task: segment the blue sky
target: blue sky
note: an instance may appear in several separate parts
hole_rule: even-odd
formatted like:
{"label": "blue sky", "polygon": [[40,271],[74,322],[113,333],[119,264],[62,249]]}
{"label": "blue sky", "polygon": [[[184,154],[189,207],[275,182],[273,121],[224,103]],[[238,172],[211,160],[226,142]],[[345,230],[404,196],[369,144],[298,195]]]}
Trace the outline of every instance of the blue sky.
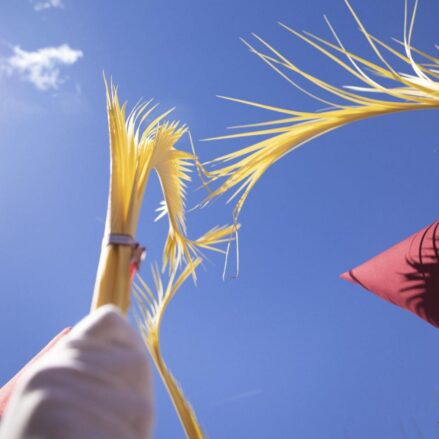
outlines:
{"label": "blue sky", "polygon": [[[165,316],[162,337],[164,357],[191,401],[208,436],[214,438],[436,438],[438,434],[439,357],[436,330],[423,321],[338,278],[340,273],[353,267],[437,219],[437,113],[420,111],[361,122],[328,134],[281,160],[264,176],[252,192],[241,216],[241,272],[239,280],[221,282],[222,260],[213,256],[195,289],[188,281]],[[278,26],[277,21],[329,37],[322,16],[325,12],[350,49],[372,57],[343,2],[278,0],[158,1],[6,0],[0,5],[0,206],[0,278],[2,297],[0,381],[5,381],[61,329],[78,321],[89,309],[103,230],[108,190],[108,144],[102,72],[112,76],[119,87],[120,97],[133,105],[141,98],[156,98],[163,110],[176,105],[174,117],[190,126],[200,156],[206,159],[237,148],[246,142],[198,142],[203,138],[224,134],[227,125],[265,120],[273,115],[214,98],[221,94],[297,109],[315,110],[317,104],[282,80],[243,46],[238,37],[250,38],[255,31],[303,67],[337,85],[352,84],[352,79]],[[402,36],[403,0],[351,2],[371,33],[387,41]],[[150,184],[137,236],[150,250],[147,263],[158,257],[166,229],[166,222],[152,223],[160,198],[157,181]],[[422,0],[414,36],[414,45],[432,54],[435,50],[439,4],[432,0]],[[176,415],[159,379],[155,377],[156,438],[183,437]],[[188,223],[193,235],[230,219],[230,210],[220,199],[208,209],[189,214]],[[200,191],[188,197],[191,207],[204,196]],[[186,138],[179,146],[188,149]]]}

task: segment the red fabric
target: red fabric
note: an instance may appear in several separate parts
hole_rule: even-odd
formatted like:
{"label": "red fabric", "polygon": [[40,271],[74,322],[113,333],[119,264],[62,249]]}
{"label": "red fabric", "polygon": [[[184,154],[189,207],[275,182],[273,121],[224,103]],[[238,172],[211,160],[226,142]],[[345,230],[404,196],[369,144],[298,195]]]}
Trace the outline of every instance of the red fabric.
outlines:
{"label": "red fabric", "polygon": [[133,282],[136,274],[138,270],[138,268],[136,264],[132,262],[131,261],[129,269],[130,275],[130,281]]}
{"label": "red fabric", "polygon": [[386,300],[412,312],[433,325],[439,328],[439,220],[352,270],[341,275],[343,279],[356,283]]}
{"label": "red fabric", "polygon": [[37,360],[43,356],[57,344],[64,336],[70,332],[71,328],[70,327],[64,329],[56,336],[33,358],[9,381],[0,389],[0,417],[2,416],[8,402],[10,398],[14,388],[17,382],[25,371],[30,366]]}

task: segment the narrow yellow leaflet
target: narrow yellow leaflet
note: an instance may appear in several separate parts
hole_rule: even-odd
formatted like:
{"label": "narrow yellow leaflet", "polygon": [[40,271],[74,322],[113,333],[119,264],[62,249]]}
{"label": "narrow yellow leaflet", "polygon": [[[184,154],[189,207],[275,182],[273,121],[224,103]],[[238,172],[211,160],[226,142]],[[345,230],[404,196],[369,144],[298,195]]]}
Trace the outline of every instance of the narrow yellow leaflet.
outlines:
{"label": "narrow yellow leaflet", "polygon": [[[422,56],[431,61],[432,61],[433,65],[431,66],[438,66],[439,68],[439,58],[437,58],[410,45],[411,50],[416,53]],[[394,41],[403,46],[404,46],[404,42],[400,41],[397,39],[393,38]]]}
{"label": "narrow yellow leaflet", "polygon": [[[255,36],[259,42],[260,42],[278,57],[278,59],[272,58],[263,54],[255,49],[252,50],[256,55],[262,59],[273,68],[274,68],[271,63],[278,63],[297,74],[301,75],[301,76],[322,89],[331,93],[340,98],[359,104],[363,103],[369,99],[361,96],[349,93],[342,89],[334,86],[314,76],[309,74],[297,66],[285,57],[278,51],[263,39],[257,36]],[[338,105],[331,105],[334,107],[341,107]]]}
{"label": "narrow yellow leaflet", "polygon": [[[350,58],[368,67],[377,75],[395,81],[395,77],[385,69],[365,59],[354,54],[323,39],[312,34],[308,33],[312,38],[339,52],[343,53]],[[368,85],[372,85],[373,89],[378,92],[384,92],[399,99],[406,99],[406,95],[402,92],[408,88],[399,88],[401,89],[393,88],[391,89],[378,84],[374,81],[373,85],[368,81],[364,80]],[[409,64],[411,64],[409,59],[376,38],[369,35],[371,39],[390,51],[401,59]],[[409,87],[413,87],[414,83],[407,80]],[[429,69],[423,68],[424,72],[429,72]],[[398,78],[404,78],[398,74]],[[335,56],[334,59],[338,59]]]}
{"label": "narrow yellow leaflet", "polygon": [[[189,277],[201,262],[201,259],[195,259],[191,265],[188,264],[181,273],[177,276],[178,267],[175,267],[170,273],[169,281],[165,290],[161,280],[160,273],[157,268],[153,271],[153,275],[155,287],[155,295],[145,281],[139,277],[141,284],[137,289],[136,300],[138,307],[138,323],[142,336],[155,365],[168,391],[185,432],[187,438],[192,439],[202,439],[204,436],[193,409],[185,398],[182,390],[167,367],[163,359],[160,347],[160,331],[162,319],[167,307],[184,281]],[[146,292],[141,292],[143,288]]]}

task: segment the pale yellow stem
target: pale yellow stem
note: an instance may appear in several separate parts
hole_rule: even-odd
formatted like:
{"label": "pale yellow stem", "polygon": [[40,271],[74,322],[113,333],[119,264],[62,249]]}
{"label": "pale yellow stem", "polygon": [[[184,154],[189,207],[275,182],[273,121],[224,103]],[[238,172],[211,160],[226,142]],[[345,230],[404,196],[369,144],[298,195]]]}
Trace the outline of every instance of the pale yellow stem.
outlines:
{"label": "pale yellow stem", "polygon": [[97,273],[91,308],[92,311],[106,304],[113,304],[119,307],[122,312],[127,313],[130,306],[131,285],[129,273],[129,267],[131,259],[132,251],[130,247],[122,246],[104,246],[102,249]]}
{"label": "pale yellow stem", "polygon": [[194,412],[188,402],[187,402],[181,389],[168,369],[163,359],[160,351],[160,347],[157,334],[150,334],[147,343],[148,348],[155,365],[164,383],[173,403],[175,409],[188,439],[204,439],[205,437],[200,427]]}

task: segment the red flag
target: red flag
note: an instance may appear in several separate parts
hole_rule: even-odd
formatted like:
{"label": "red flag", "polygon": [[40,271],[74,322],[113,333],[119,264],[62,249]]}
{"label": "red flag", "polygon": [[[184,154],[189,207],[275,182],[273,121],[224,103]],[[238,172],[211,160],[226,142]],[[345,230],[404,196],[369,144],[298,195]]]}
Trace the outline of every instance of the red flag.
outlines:
{"label": "red flag", "polygon": [[433,325],[439,328],[439,220],[352,270],[342,274],[341,278],[358,284],[388,301],[412,312]]}
{"label": "red flag", "polygon": [[33,358],[9,381],[0,389],[0,417],[2,416],[8,402],[14,389],[17,382],[25,371],[36,361],[43,356],[57,344],[64,336],[70,332],[71,328],[65,328],[56,336]]}

